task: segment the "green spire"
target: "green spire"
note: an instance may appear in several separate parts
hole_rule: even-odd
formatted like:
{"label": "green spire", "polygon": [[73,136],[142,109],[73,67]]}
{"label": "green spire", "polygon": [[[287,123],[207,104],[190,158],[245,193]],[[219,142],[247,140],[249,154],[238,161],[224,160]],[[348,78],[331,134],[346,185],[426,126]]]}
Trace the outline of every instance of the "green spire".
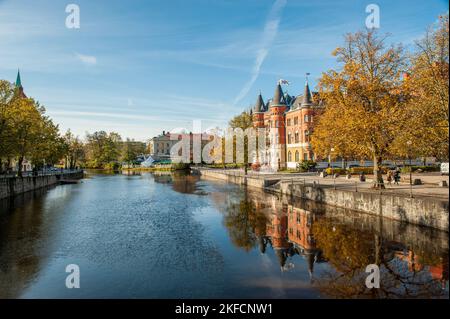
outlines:
{"label": "green spire", "polygon": [[20,70],[18,70],[17,78],[16,80],[16,84],[15,82],[16,87],[22,87],[20,75]]}

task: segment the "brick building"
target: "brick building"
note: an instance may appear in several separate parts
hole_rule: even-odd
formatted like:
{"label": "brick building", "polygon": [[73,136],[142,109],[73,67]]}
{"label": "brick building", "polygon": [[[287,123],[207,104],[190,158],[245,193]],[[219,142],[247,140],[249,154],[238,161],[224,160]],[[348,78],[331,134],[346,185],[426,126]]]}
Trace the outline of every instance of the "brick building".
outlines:
{"label": "brick building", "polygon": [[[261,161],[260,166],[275,170],[287,168],[296,168],[297,164],[305,160],[314,160],[315,156],[310,143],[310,136],[313,130],[314,120],[316,116],[322,108],[322,104],[317,102],[317,94],[312,94],[309,88],[308,81],[306,81],[305,87],[303,95],[293,96],[283,93],[280,83],[277,84],[273,98],[265,103],[260,92],[258,96],[256,103],[252,111],[253,125],[256,128],[266,128],[266,141],[265,158]],[[259,160],[255,158],[255,163]]]}

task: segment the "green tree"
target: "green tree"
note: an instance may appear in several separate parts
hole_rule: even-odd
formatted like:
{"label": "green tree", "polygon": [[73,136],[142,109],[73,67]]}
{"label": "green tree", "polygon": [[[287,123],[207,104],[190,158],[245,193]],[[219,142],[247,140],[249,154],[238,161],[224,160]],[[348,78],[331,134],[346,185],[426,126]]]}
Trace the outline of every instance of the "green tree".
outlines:
{"label": "green tree", "polygon": [[87,134],[86,139],[86,148],[87,166],[94,168],[106,168],[110,166],[114,166],[118,164],[120,153],[122,140],[119,134],[114,132],[109,133],[109,134],[104,131],[99,131],[92,134]]}
{"label": "green tree", "polygon": [[136,160],[137,156],[145,153],[145,145],[144,143],[135,141],[131,139],[127,138],[123,143],[121,154],[121,161],[125,162],[130,165],[131,164]]}
{"label": "green tree", "polygon": [[65,154],[65,167],[67,168],[74,169],[75,167],[83,165],[85,157],[85,153],[84,146],[82,142],[78,136],[74,136],[70,129],[69,129],[64,136]]}

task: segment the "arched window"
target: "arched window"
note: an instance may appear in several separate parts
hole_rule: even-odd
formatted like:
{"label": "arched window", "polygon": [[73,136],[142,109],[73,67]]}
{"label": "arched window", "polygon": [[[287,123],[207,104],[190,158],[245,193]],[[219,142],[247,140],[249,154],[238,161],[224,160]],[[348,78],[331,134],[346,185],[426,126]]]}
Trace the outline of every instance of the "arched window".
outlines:
{"label": "arched window", "polygon": [[305,142],[309,142],[309,132],[310,131],[306,130],[304,132],[304,140]]}
{"label": "arched window", "polygon": [[295,153],[295,161],[298,162],[299,162],[299,153],[297,150]]}
{"label": "arched window", "polygon": [[291,162],[292,160],[292,155],[290,150],[288,153],[288,161]]}

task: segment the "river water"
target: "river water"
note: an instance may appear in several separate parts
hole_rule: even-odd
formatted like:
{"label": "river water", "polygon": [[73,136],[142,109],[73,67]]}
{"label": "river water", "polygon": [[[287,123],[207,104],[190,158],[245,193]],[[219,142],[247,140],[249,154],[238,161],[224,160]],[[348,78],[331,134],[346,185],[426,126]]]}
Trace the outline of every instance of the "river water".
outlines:
{"label": "river water", "polygon": [[[0,298],[412,298],[448,298],[448,233],[409,225],[306,201],[294,200],[218,181],[200,179],[196,176],[179,174],[144,174],[132,175],[92,173],[79,184],[59,186],[0,201]],[[365,282],[368,275],[365,271],[368,264],[377,264],[381,272],[380,289],[367,289]],[[70,264],[78,265],[80,272],[80,289],[66,288],[66,267]]]}

